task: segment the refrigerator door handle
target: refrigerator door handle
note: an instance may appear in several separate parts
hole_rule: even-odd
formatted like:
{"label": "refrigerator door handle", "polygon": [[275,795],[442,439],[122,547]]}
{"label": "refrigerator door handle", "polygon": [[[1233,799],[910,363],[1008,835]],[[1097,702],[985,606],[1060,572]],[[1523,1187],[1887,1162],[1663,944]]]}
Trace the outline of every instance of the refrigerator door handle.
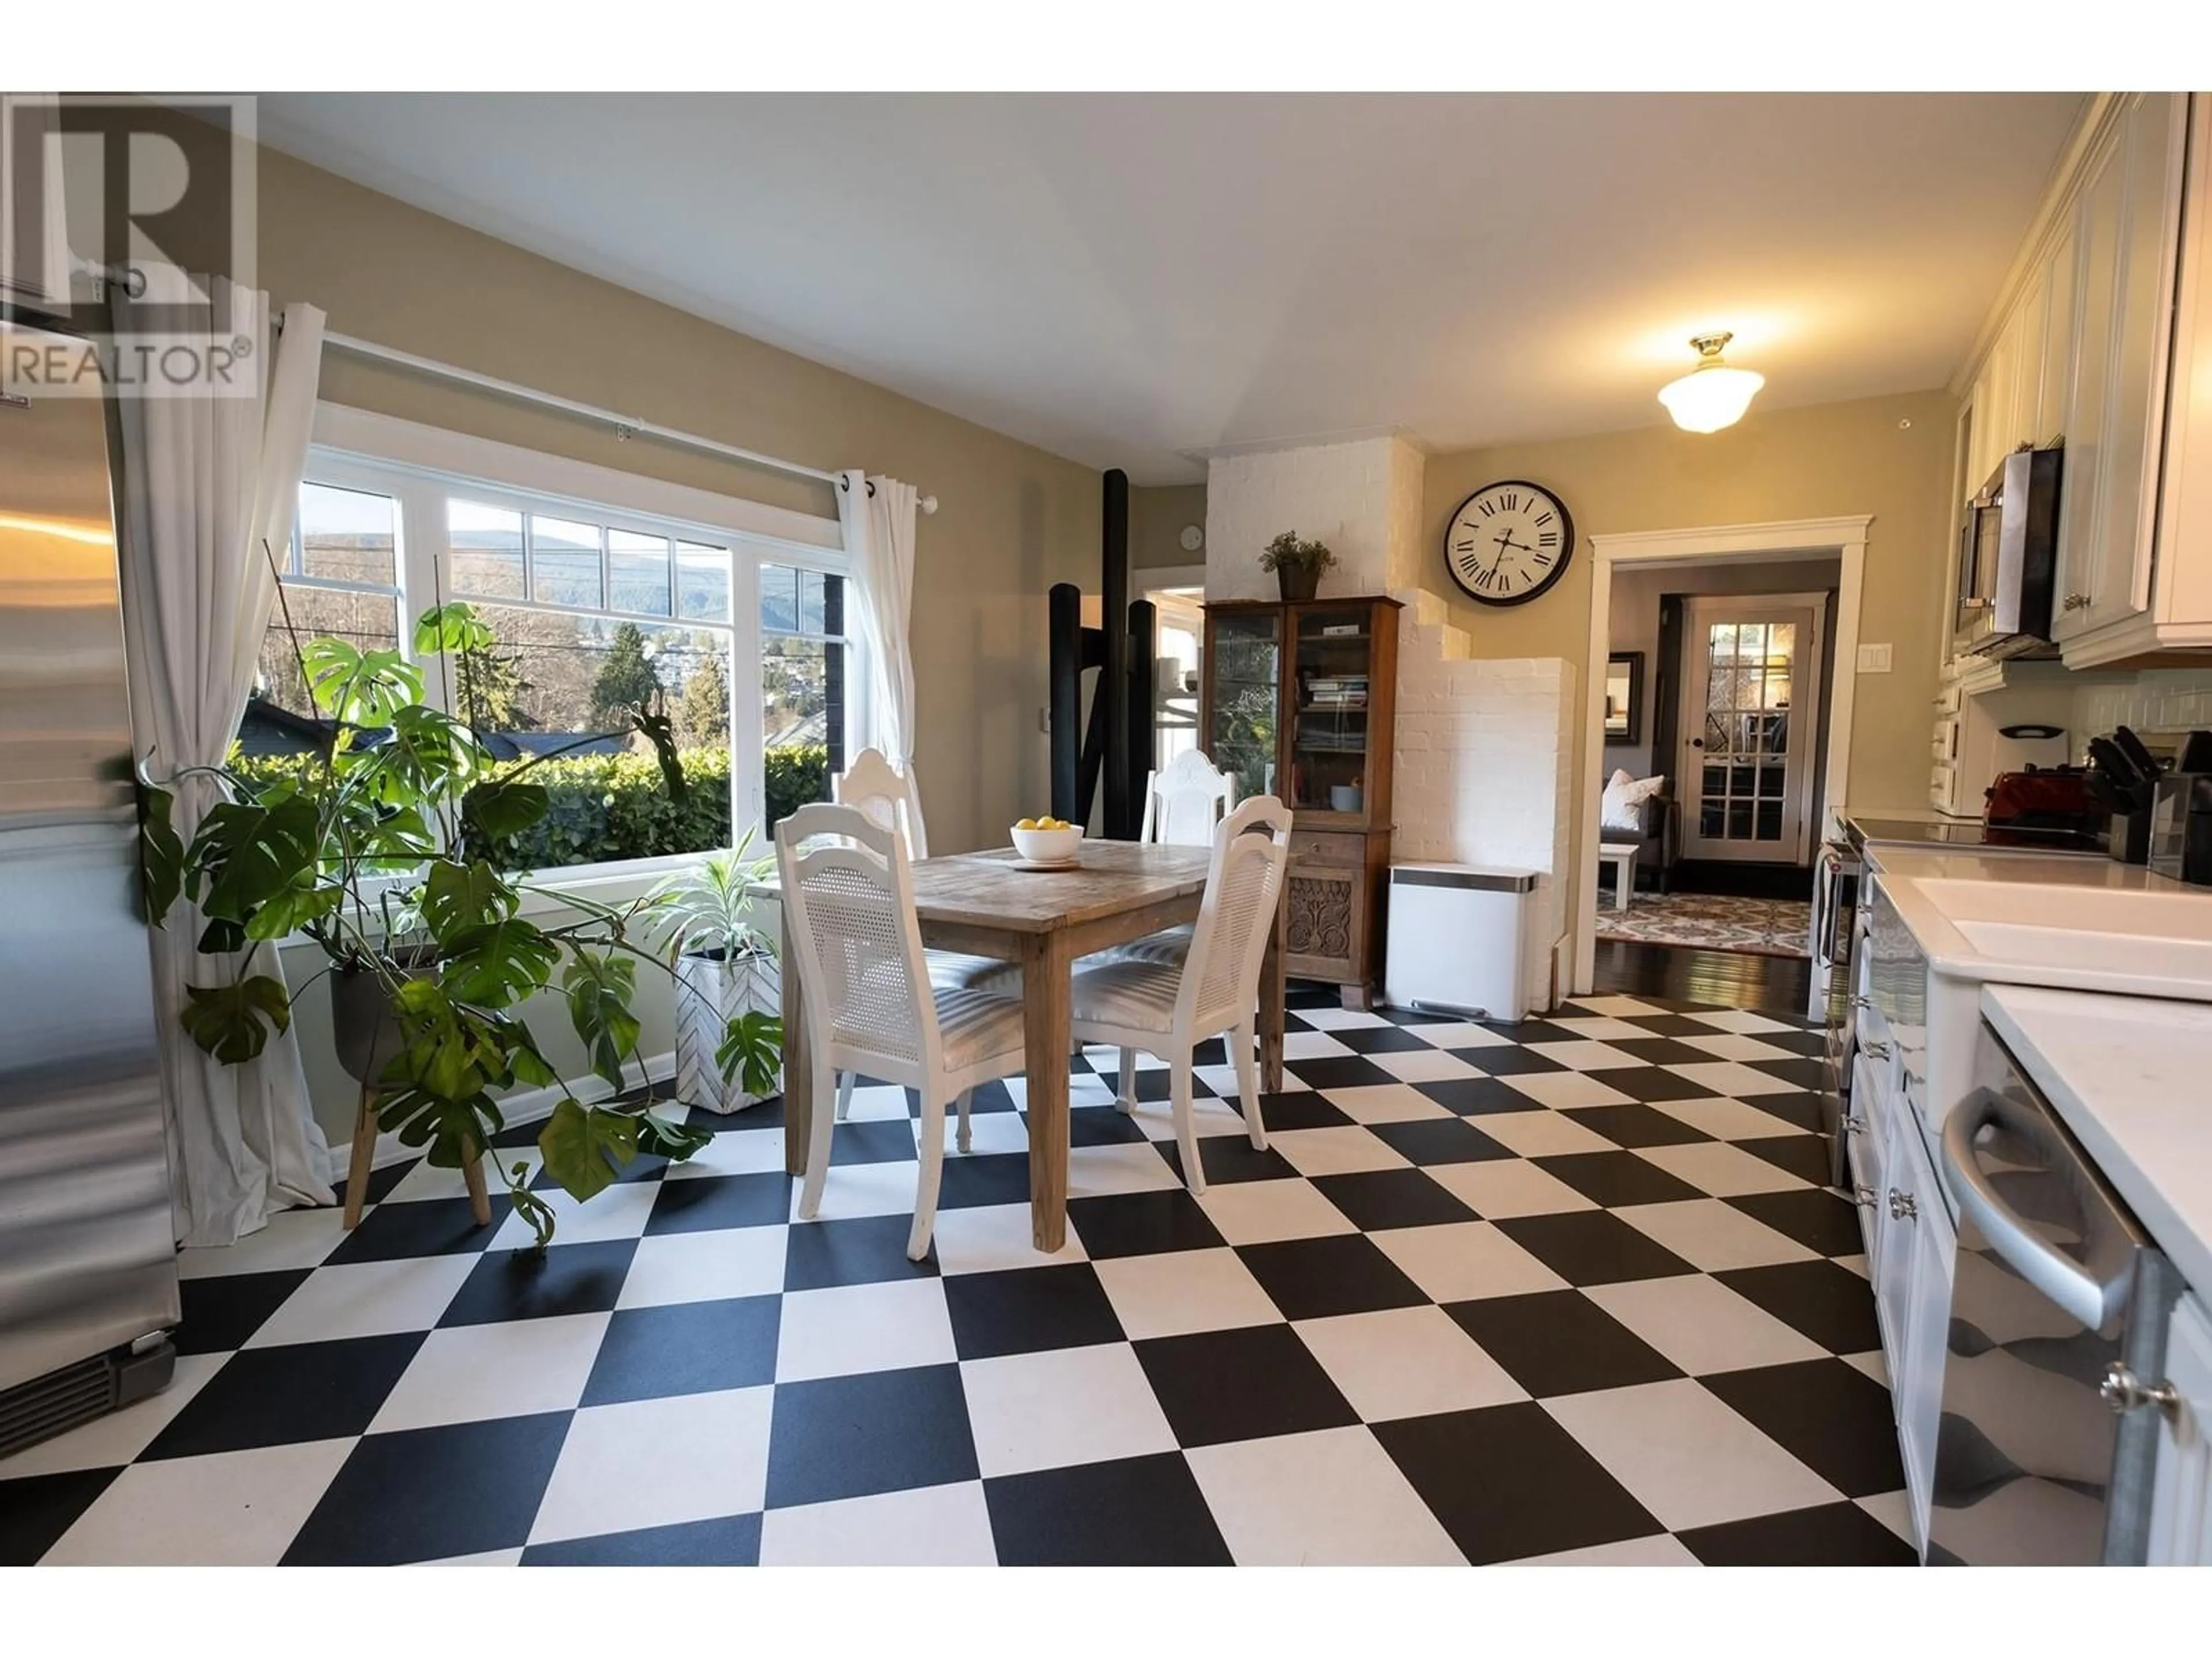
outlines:
{"label": "refrigerator door handle", "polygon": [[2027,1282],[2090,1330],[2103,1329],[2127,1308],[2133,1280],[2133,1257],[2125,1255],[2110,1277],[2100,1277],[2036,1234],[2002,1199],[1975,1158],[1973,1142],[1983,1127],[1996,1125],[2034,1143],[2046,1139],[2041,1126],[2023,1107],[1986,1087],[1960,1103],[1947,1121],[1940,1143],[1944,1174],[1961,1213],[1978,1227],[1994,1251]]}

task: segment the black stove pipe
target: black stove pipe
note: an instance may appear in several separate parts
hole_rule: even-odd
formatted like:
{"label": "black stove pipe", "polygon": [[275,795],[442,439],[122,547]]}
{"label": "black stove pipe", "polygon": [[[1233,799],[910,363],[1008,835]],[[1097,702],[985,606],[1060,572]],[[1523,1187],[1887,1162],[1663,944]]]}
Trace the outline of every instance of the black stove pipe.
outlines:
{"label": "black stove pipe", "polygon": [[1128,706],[1129,486],[1126,471],[1110,468],[1103,477],[1101,625],[1104,637],[1102,671],[1096,695],[1104,700],[1104,807],[1101,830],[1108,838],[1133,839],[1139,827],[1129,809],[1133,795]]}

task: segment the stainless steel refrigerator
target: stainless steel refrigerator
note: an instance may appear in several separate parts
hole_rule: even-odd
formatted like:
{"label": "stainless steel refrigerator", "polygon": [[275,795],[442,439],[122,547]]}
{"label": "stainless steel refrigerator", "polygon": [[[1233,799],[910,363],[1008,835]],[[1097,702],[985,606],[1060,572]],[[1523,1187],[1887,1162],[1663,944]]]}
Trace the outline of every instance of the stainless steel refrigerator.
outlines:
{"label": "stainless steel refrigerator", "polygon": [[69,345],[30,314],[0,303],[0,1456],[166,1385],[174,1354],[165,1334],[180,1316],[148,927],[140,915],[132,738],[118,581],[110,417],[99,398],[40,394],[6,377],[15,353]]}

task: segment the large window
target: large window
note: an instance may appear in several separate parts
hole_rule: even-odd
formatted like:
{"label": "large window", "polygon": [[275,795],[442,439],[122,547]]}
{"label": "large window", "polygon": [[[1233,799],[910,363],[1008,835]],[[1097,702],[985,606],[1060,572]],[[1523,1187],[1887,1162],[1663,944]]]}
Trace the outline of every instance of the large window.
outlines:
{"label": "large window", "polygon": [[240,732],[247,754],[301,753],[314,747],[318,728],[295,642],[324,635],[343,638],[363,650],[393,648],[400,641],[399,502],[385,494],[311,483],[302,485],[292,535],[278,558],[280,594],[260,649],[258,691]]}
{"label": "large window", "polygon": [[[827,798],[829,776],[844,765],[857,656],[846,634],[846,582],[838,553],[793,549],[752,534],[525,493],[488,481],[434,475],[315,453],[281,579],[292,623],[302,638],[335,633],[363,647],[411,647],[412,618],[440,602],[466,599],[497,635],[496,648],[424,663],[428,698],[471,724],[507,765],[541,761],[532,775],[552,791],[553,811],[512,849],[518,866],[547,867],[671,856],[729,846],[734,823],[769,826],[802,801]],[[280,610],[262,652],[260,684],[240,736],[251,769],[275,770],[313,750],[319,734]],[[650,745],[634,731],[633,716],[650,712],[672,721],[690,787],[682,805],[669,799]],[[761,725],[733,718],[744,702],[732,689],[757,684],[761,688]]]}

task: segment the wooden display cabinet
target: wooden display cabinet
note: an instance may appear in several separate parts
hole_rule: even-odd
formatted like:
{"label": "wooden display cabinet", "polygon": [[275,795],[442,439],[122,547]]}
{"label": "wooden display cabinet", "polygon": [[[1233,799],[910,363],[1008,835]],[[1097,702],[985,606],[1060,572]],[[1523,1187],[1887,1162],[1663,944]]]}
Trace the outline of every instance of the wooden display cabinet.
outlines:
{"label": "wooden display cabinet", "polygon": [[1281,603],[1227,601],[1206,605],[1200,727],[1207,754],[1217,767],[1236,775],[1238,795],[1275,793],[1293,811],[1285,956],[1291,975],[1340,984],[1347,1006],[1366,1007],[1381,975],[1390,842],[1398,601],[1377,596]]}

